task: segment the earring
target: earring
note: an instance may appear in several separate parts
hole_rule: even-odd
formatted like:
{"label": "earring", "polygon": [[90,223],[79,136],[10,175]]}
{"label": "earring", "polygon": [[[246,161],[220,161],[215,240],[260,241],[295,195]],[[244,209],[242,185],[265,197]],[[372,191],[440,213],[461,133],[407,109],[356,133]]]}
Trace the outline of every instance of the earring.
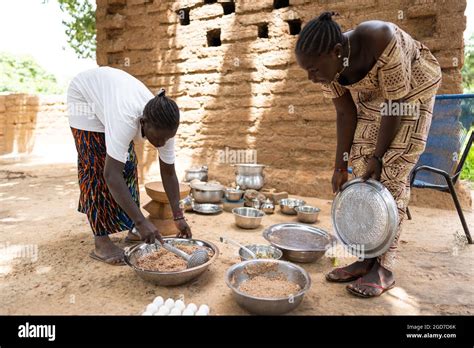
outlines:
{"label": "earring", "polygon": [[341,58],[341,55],[339,53],[338,58]]}

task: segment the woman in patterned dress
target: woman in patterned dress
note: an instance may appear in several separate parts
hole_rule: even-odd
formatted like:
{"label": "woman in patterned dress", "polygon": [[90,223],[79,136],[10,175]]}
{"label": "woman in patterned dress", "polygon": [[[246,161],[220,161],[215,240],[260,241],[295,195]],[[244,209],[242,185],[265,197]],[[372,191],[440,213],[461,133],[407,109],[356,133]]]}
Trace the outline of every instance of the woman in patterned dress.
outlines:
{"label": "woman in patterned dress", "polygon": [[365,179],[372,178],[381,182],[391,193],[397,202],[399,217],[399,224],[395,240],[388,251],[377,258],[367,259],[332,271],[325,276],[327,280],[333,282],[353,282],[346,287],[351,294],[364,297],[378,297],[395,285],[393,270],[398,242],[410,195],[409,174],[424,150],[429,130],[436,93],[441,81],[441,72],[439,64],[428,48],[413,38],[393,23],[373,20],[361,23],[355,29],[342,33],[338,24],[332,18],[335,12],[324,12],[305,26],[300,34],[295,50],[296,58],[299,65],[308,72],[308,78],[316,83],[321,83],[324,96],[333,100],[337,115],[337,147],[332,184],[335,194],[348,179],[347,166],[350,158],[355,176]]}

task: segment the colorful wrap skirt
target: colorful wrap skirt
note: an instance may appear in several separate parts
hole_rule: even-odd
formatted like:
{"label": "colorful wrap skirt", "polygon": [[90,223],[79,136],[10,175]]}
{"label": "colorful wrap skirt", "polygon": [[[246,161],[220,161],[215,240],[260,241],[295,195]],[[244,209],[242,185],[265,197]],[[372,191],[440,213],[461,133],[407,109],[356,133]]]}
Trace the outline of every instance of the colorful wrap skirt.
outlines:
{"label": "colorful wrap skirt", "polygon": [[[106,153],[105,133],[82,130],[71,128],[78,154],[78,176],[80,192],[78,211],[87,215],[94,236],[103,236],[122,231],[134,228],[134,223],[118,204],[114,199],[108,188],[104,178],[104,172]],[[137,165],[138,164],[133,142],[131,142],[129,148],[129,155],[123,171],[123,177],[134,201],[139,207],[139,191]]]}

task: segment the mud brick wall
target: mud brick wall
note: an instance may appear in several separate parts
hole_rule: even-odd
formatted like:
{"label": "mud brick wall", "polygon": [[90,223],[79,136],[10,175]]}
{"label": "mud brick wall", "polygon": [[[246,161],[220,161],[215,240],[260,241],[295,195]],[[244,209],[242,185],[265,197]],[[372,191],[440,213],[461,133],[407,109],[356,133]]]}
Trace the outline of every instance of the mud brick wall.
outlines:
{"label": "mud brick wall", "polygon": [[19,160],[26,156],[31,155],[49,162],[66,162],[75,163],[77,156],[69,127],[65,96],[54,96],[8,93],[0,95],[0,155],[4,155],[8,158],[15,158]]}
{"label": "mud brick wall", "polygon": [[[430,48],[441,63],[443,70],[443,84],[439,93],[462,93],[460,69],[463,61],[463,41],[465,0],[329,0],[319,1],[297,0],[254,0],[219,1],[97,0],[97,64],[120,68],[139,78],[154,92],[163,87],[177,101],[182,113],[182,125],[179,130],[177,166],[181,172],[189,166],[207,164],[210,168],[210,177],[229,185],[235,178],[231,164],[219,161],[219,150],[228,150],[256,149],[258,162],[270,166],[266,170],[266,185],[298,194],[331,198],[330,178],[332,173],[336,142],[335,112],[331,102],[324,99],[319,86],[308,81],[305,72],[298,67],[292,53],[300,28],[312,18],[324,10],[333,10],[342,14],[338,20],[343,30],[347,30],[366,20],[377,19],[394,22]],[[151,147],[140,150],[143,164],[142,173],[152,177],[156,176],[156,155]]]}
{"label": "mud brick wall", "polygon": [[2,94],[0,97],[0,155],[11,153],[27,153],[32,151],[34,134],[34,126],[39,108],[39,99],[36,95],[20,94]]}

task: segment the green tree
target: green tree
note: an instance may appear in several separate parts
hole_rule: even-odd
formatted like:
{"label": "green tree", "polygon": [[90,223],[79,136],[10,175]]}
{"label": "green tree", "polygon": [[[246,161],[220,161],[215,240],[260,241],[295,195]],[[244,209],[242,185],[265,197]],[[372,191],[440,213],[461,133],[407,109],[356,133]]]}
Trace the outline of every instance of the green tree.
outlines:
{"label": "green tree", "polygon": [[17,56],[7,53],[0,52],[0,92],[40,93],[45,94],[60,94],[64,92],[64,87],[59,85],[54,75],[50,74],[45,70],[30,56]]}
{"label": "green tree", "polygon": [[465,50],[464,63],[461,73],[462,71],[463,88],[465,93],[474,93],[474,33],[470,38],[465,44]]}
{"label": "green tree", "polygon": [[61,22],[66,26],[66,34],[68,38],[68,43],[80,58],[95,58],[96,46],[96,33],[95,10],[95,1],[91,0],[57,0],[62,11],[67,14],[69,18]]}
{"label": "green tree", "polygon": [[[474,93],[474,33],[470,38],[465,44],[465,57],[464,64],[462,69],[462,73],[463,85],[464,93]],[[471,181],[474,189],[474,148],[471,148],[461,173],[461,179],[465,179]],[[472,104],[465,107],[471,110],[465,111],[465,114],[471,116],[468,120],[472,120],[472,109],[473,107]],[[464,126],[472,132],[474,131],[474,124],[469,127],[469,123]]]}

